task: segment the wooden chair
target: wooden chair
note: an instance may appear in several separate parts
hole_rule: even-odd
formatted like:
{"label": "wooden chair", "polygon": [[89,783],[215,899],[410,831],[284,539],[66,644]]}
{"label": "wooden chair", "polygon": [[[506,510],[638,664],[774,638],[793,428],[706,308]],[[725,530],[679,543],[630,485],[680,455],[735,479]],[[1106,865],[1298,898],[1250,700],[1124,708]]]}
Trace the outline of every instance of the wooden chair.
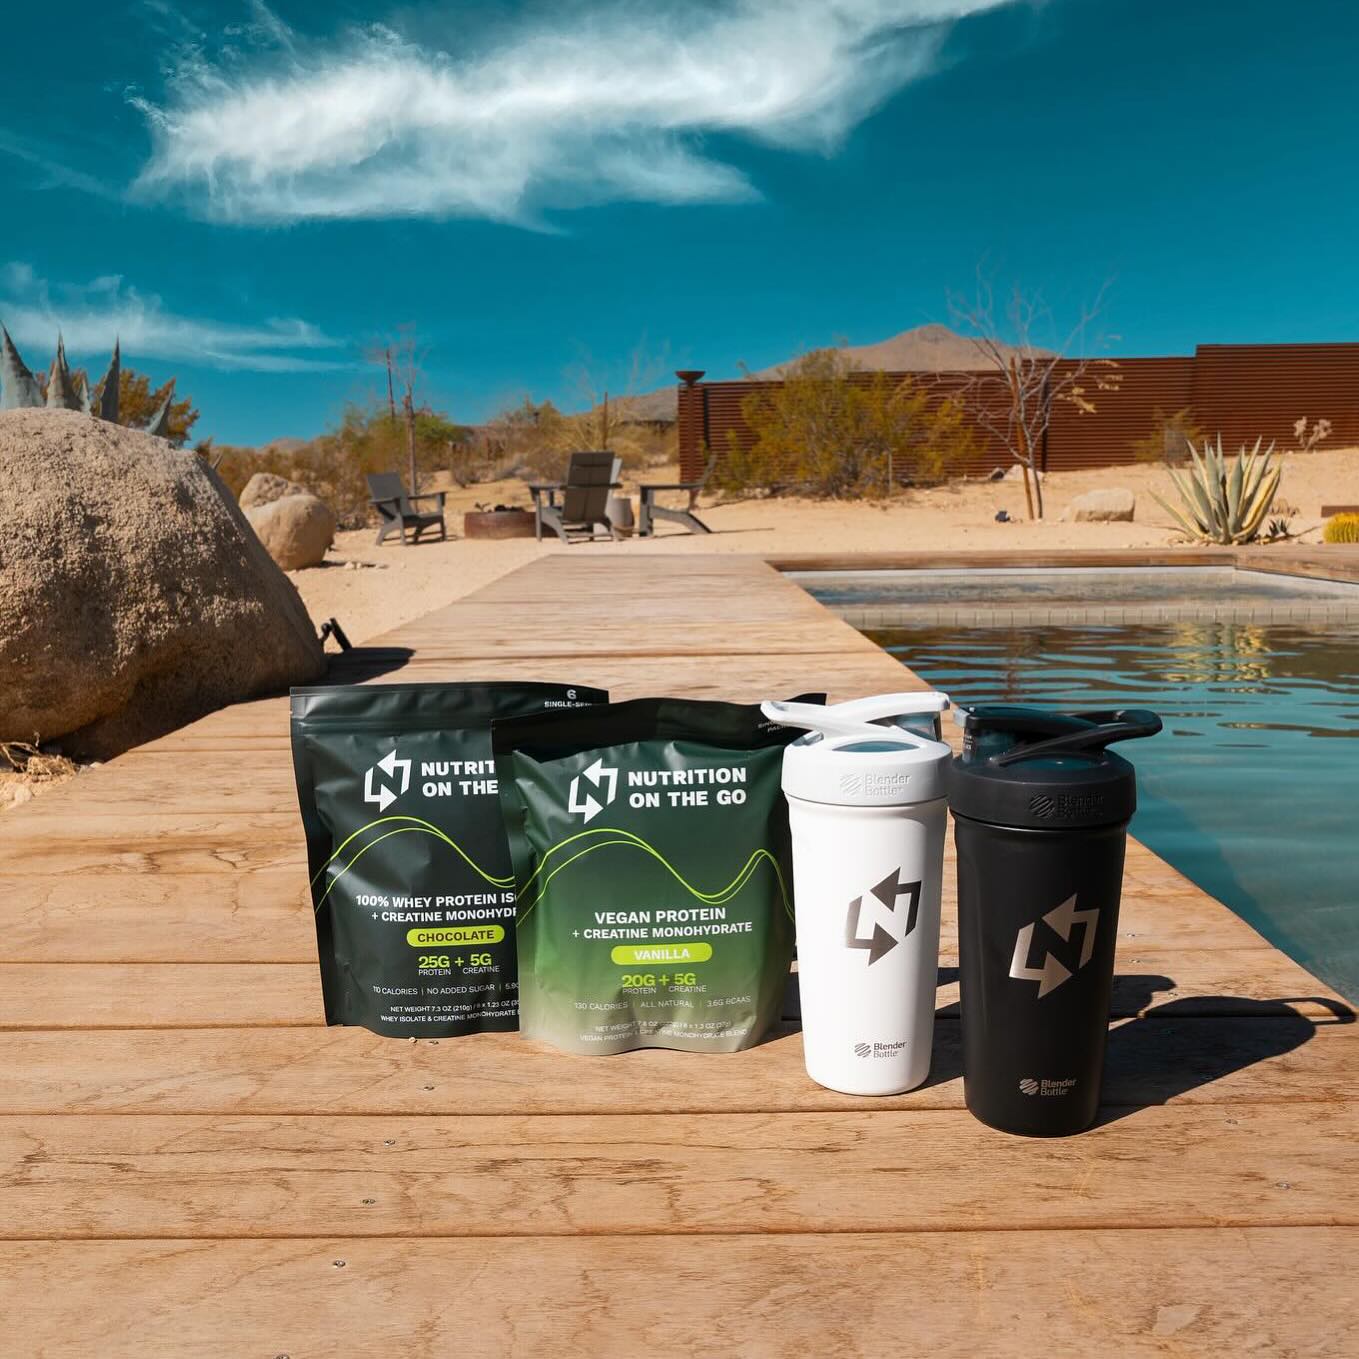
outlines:
{"label": "wooden chair", "polygon": [[[639,487],[640,500],[638,530],[638,536],[654,536],[656,519],[665,519],[681,524],[690,532],[708,533],[712,531],[696,514],[697,502],[716,465],[715,453],[709,460],[700,479],[693,482],[669,484],[644,484]],[[685,509],[668,508],[656,502],[656,495],[663,492],[688,492],[688,503]]]}
{"label": "wooden chair", "polygon": [[611,491],[618,488],[621,460],[605,450],[572,453],[564,482],[529,484],[534,503],[536,538],[541,541],[545,527],[555,532],[564,543],[593,540],[597,526],[605,528],[615,541],[619,536],[606,514]]}
{"label": "wooden chair", "polygon": [[[376,541],[379,546],[391,532],[399,532],[402,544],[407,545],[407,528],[413,532],[410,541],[418,543],[421,533],[428,529],[438,528],[440,541],[447,537],[444,515],[446,492],[427,493],[413,496],[408,494],[398,473],[368,474],[366,478],[372,505],[379,514],[381,521]],[[437,500],[437,511],[429,512],[416,510],[414,501]]]}

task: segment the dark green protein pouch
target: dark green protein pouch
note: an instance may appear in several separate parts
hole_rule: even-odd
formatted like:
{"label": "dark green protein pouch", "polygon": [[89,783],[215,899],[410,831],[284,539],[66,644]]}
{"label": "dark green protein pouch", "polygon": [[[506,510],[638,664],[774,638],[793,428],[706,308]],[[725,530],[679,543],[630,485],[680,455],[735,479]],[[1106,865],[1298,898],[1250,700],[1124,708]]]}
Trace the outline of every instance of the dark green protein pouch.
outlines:
{"label": "dark green protein pouch", "polygon": [[556,683],[487,683],[370,685],[294,688],[291,695],[292,752],[307,847],[327,1024],[358,1024],[384,1036],[432,1037],[510,1030],[518,1026],[515,897],[491,754],[490,723],[496,717],[536,714],[607,701],[605,691]]}
{"label": "dark green protein pouch", "polygon": [[672,699],[647,699],[552,715],[496,721],[492,742],[519,903],[521,1031],[577,1054],[612,1054],[648,1046],[709,1053],[737,1051],[756,1044],[780,1016],[794,940],[787,806],[780,787],[783,748],[799,733],[770,724],[755,706]]}

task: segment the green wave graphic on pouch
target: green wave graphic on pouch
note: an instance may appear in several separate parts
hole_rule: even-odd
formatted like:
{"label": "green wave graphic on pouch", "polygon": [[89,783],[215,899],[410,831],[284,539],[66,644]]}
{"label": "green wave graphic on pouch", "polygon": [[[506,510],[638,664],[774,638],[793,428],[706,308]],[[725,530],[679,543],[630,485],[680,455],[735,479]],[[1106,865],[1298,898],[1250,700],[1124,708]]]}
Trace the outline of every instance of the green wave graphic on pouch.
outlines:
{"label": "green wave graphic on pouch", "polygon": [[386,839],[399,834],[414,832],[432,835],[452,848],[474,872],[490,885],[502,889],[508,889],[514,885],[512,876],[498,877],[487,873],[460,845],[434,824],[417,817],[407,816],[380,817],[353,831],[337,848],[313,879],[311,885],[314,890],[318,881],[331,867],[353,840],[377,826],[394,823],[406,823],[393,830],[387,831],[359,849],[353,856],[334,876],[316,902],[315,909],[319,909],[333,887],[368,851]]}
{"label": "green wave graphic on pouch", "polygon": [[[750,880],[761,863],[767,860],[775,874],[786,913],[793,919],[793,911],[780,865],[774,855],[762,848],[753,852],[731,882],[716,892],[706,893],[693,885],[653,846],[641,837],[618,828],[599,828],[569,837],[548,849],[532,875],[517,890],[521,901],[516,927],[520,926],[544,896],[552,879],[572,864],[596,851],[613,847],[637,849],[653,857],[696,899],[711,905],[724,904],[738,894]],[[531,901],[524,901],[524,895],[546,868],[552,855],[578,841],[595,836],[611,836],[615,838],[588,846],[551,869],[543,879],[537,893]]]}

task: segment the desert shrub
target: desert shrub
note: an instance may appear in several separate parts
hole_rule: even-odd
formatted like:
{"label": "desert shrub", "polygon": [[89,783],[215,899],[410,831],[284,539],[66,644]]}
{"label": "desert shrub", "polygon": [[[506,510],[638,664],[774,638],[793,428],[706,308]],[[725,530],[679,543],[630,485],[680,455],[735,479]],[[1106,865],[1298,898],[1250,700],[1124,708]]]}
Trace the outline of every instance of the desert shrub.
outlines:
{"label": "desert shrub", "polygon": [[1178,466],[1188,461],[1191,449],[1205,440],[1204,433],[1194,421],[1191,408],[1182,408],[1168,415],[1159,407],[1153,407],[1151,430],[1144,436],[1131,442],[1131,449],[1137,462],[1152,462],[1163,461],[1169,465]]}
{"label": "desert shrub", "polygon": [[528,479],[553,479],[563,475],[571,451],[610,450],[620,457],[626,470],[636,470],[674,460],[678,455],[678,435],[674,424],[629,420],[626,410],[605,401],[580,414],[564,414],[549,401],[536,404],[527,399],[497,415],[484,429],[480,457],[488,480],[519,476]]}
{"label": "desert shrub", "polygon": [[893,379],[880,372],[864,375],[838,350],[812,351],[794,363],[780,385],[752,391],[742,404],[742,415],[752,437],[747,443],[732,440],[717,476],[723,489],[742,491],[763,488],[775,493],[793,491],[818,497],[877,496],[888,494],[901,482],[928,483],[941,481],[978,446],[959,402],[936,394],[917,381]]}
{"label": "desert shrub", "polygon": [[1330,543],[1359,543],[1359,514],[1343,513],[1334,516],[1326,521],[1323,531],[1323,541]]}
{"label": "desert shrub", "polygon": [[1332,432],[1332,423],[1326,418],[1317,419],[1309,425],[1309,419],[1304,416],[1295,421],[1293,428],[1297,451],[1305,453],[1315,451],[1322,442],[1329,438]]}
{"label": "desert shrub", "polygon": [[[339,429],[305,442],[281,441],[261,449],[215,448],[207,454],[230,489],[238,496],[254,472],[270,472],[297,482],[327,502],[342,527],[360,527],[369,522],[370,509],[366,475],[394,470],[406,476],[408,448],[406,423],[399,415],[394,420],[384,408],[370,410],[350,405],[346,410]],[[417,462],[425,475],[446,468],[457,479],[465,449],[472,443],[472,430],[455,425],[439,412],[423,408],[415,414]]]}

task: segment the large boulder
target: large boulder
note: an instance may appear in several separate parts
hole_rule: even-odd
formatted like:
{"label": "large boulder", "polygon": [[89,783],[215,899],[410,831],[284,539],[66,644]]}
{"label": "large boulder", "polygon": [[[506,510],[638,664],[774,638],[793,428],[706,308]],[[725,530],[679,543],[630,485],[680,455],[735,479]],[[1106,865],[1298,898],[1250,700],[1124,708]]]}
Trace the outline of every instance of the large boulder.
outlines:
{"label": "large boulder", "polygon": [[58,740],[68,754],[101,759],[163,733],[225,704],[317,679],[326,663],[301,598],[251,530],[227,488],[201,458],[157,438],[70,411],[23,409],[0,414],[0,740]]}
{"label": "large boulder", "polygon": [[1072,500],[1061,517],[1065,520],[1077,522],[1131,522],[1134,518],[1136,501],[1134,493],[1124,488],[1109,488],[1089,491]]}
{"label": "large boulder", "polygon": [[333,541],[336,527],[333,514],[323,502],[308,492],[291,495],[245,510],[246,518],[274,561],[285,571],[320,565]]}
{"label": "large boulder", "polygon": [[243,488],[239,498],[239,504],[243,510],[267,504],[292,495],[307,494],[307,488],[276,474],[265,472],[260,472],[252,475]]}

